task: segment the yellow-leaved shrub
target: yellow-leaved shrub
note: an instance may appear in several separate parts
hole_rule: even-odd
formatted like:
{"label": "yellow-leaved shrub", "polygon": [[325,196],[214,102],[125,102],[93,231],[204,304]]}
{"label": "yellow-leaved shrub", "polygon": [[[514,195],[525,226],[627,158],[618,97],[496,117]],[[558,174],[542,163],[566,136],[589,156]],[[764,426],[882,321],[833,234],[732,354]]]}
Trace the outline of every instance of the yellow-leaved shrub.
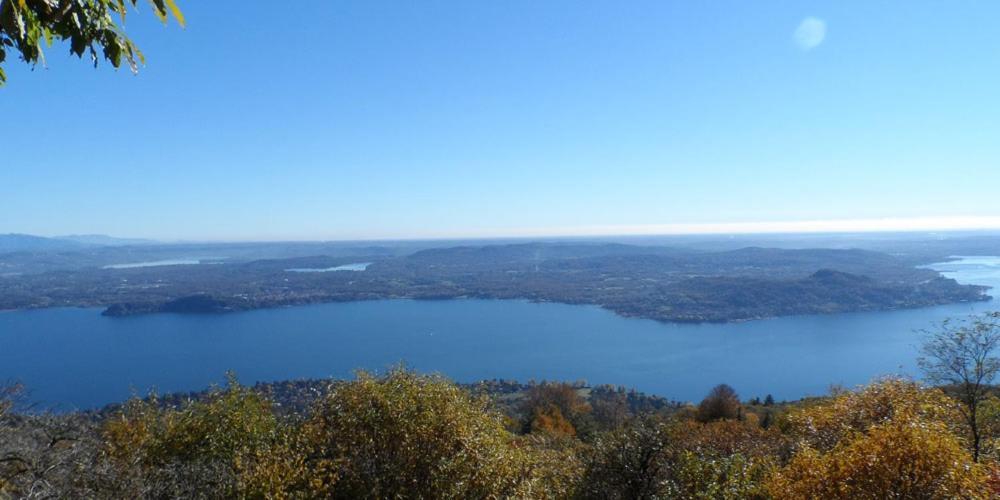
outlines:
{"label": "yellow-leaved shrub", "polygon": [[885,379],[855,392],[844,392],[827,401],[792,411],[787,418],[790,433],[799,439],[799,448],[788,464],[770,477],[767,487],[773,496],[780,499],[818,498],[845,499],[924,498],[988,498],[985,470],[975,463],[956,433],[959,421],[954,402],[938,389],[927,389],[907,380]]}
{"label": "yellow-leaved shrub", "polygon": [[317,405],[302,431],[310,494],[315,496],[345,498],[492,498],[518,496],[531,474],[527,449],[514,446],[514,436],[505,427],[503,417],[493,409],[489,399],[473,397],[456,385],[438,376],[421,375],[401,369],[395,369],[382,378],[361,371],[354,381],[339,384]]}
{"label": "yellow-leaved shrub", "polygon": [[212,392],[205,400],[190,402],[179,408],[163,408],[155,397],[146,400],[132,399],[119,413],[104,423],[104,455],[108,470],[97,488],[118,495],[142,497],[159,496],[185,496],[193,492],[211,490],[228,497],[258,497],[279,498],[296,489],[303,476],[303,458],[293,452],[293,432],[278,422],[268,401],[252,390],[240,386],[232,376],[226,389]]}

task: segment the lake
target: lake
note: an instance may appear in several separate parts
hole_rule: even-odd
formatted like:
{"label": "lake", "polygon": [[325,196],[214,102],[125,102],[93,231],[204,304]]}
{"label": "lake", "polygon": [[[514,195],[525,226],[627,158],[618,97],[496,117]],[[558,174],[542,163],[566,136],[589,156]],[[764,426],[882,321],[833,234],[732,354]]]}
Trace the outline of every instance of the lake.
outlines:
{"label": "lake", "polygon": [[[729,383],[745,398],[770,394],[781,400],[824,394],[832,383],[853,387],[885,374],[914,374],[921,336],[915,332],[945,318],[1000,308],[998,301],[900,311],[790,317],[733,324],[669,324],[621,317],[596,307],[514,301],[466,300],[438,301],[389,300],[315,305],[217,315],[183,315],[161,314],[120,318],[101,317],[99,309],[51,309],[0,313],[0,380],[16,379],[27,385],[32,400],[58,410],[95,407],[155,388],[162,392],[197,390],[223,379],[225,370],[235,370],[244,383],[308,377],[349,377],[355,368],[382,370],[399,361],[421,371],[438,371],[462,383],[490,378],[580,380],[621,385],[683,401],[698,401],[715,383]],[[932,266],[961,282],[1000,287],[1000,258],[974,256]]]}
{"label": "lake", "polygon": [[207,260],[214,260],[212,259],[167,259],[165,260],[149,261],[106,265],[102,267],[105,269],[127,269],[151,267],[171,266],[182,265],[197,265],[202,263]]}
{"label": "lake", "polygon": [[299,268],[287,269],[284,271],[289,272],[308,273],[321,272],[354,271],[365,271],[370,264],[372,263],[369,262],[365,263],[359,263],[347,264],[333,267],[323,268]]}

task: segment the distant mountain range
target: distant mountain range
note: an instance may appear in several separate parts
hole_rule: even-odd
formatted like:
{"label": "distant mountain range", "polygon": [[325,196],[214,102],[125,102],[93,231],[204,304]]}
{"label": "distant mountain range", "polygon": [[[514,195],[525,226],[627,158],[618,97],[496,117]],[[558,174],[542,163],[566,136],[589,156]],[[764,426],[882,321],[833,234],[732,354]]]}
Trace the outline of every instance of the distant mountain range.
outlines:
{"label": "distant mountain range", "polygon": [[55,237],[55,239],[75,242],[89,245],[108,246],[139,245],[157,244],[158,242],[154,240],[134,238],[121,238],[98,234],[87,234],[83,235],[68,235]]}
{"label": "distant mountain range", "polygon": [[151,244],[157,242],[150,240],[123,238],[117,238],[105,235],[72,235],[53,237],[46,237],[24,234],[11,233],[9,234],[0,234],[0,253],[19,252],[60,251],[80,249],[88,247],[101,246],[117,246]]}

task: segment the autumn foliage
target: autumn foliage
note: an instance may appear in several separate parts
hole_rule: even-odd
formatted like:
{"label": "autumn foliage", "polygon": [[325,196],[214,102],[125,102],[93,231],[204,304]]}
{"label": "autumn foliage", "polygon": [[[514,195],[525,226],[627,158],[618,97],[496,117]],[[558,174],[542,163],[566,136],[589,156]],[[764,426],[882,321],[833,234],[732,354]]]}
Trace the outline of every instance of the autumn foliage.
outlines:
{"label": "autumn foliage", "polygon": [[358,498],[368,496],[379,498],[425,497],[474,498],[515,496],[524,478],[525,459],[513,443],[514,436],[505,429],[502,417],[486,399],[473,397],[455,385],[436,376],[422,376],[397,368],[381,379],[362,371],[355,381],[341,385],[318,403],[312,417],[301,427],[303,452],[310,458],[306,465],[309,494],[327,497]]}
{"label": "autumn foliage", "polygon": [[241,386],[232,378],[227,386],[185,403],[169,403],[162,398],[133,399],[109,416],[82,427],[88,430],[62,442],[52,438],[66,433],[68,419],[0,414],[0,477],[0,497],[26,495],[32,488],[49,496],[112,498],[557,498],[629,499],[636,498],[742,499],[857,498],[991,498],[1000,493],[1000,467],[994,460],[998,425],[991,424],[1000,410],[990,398],[983,411],[984,453],[980,464],[972,461],[969,433],[958,401],[942,390],[899,379],[883,379],[859,389],[789,404],[740,402],[731,388],[714,389],[701,405],[650,407],[633,393],[611,388],[591,389],[582,384],[538,383],[500,396],[459,386],[443,378],[396,368],[381,376],[360,372],[353,381],[332,381],[306,412],[283,411],[260,391]]}
{"label": "autumn foliage", "polygon": [[965,437],[955,431],[961,418],[956,408],[956,403],[939,390],[923,388],[912,382],[888,379],[856,392],[845,393],[814,406],[793,410],[788,417],[790,431],[798,440],[798,449],[788,464],[773,475],[768,484],[769,490],[775,498],[986,498],[990,496],[986,483],[987,471],[973,462]]}

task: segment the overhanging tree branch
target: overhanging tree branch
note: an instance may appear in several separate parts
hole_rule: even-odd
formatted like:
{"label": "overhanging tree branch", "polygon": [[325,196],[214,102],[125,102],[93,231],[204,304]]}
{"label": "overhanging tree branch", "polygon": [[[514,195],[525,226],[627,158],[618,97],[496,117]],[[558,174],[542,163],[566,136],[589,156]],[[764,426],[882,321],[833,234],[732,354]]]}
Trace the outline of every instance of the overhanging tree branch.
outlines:
{"label": "overhanging tree branch", "polygon": [[[3,66],[8,53],[17,54],[22,61],[30,65],[45,64],[43,48],[51,47],[54,41],[68,41],[71,53],[81,58],[88,53],[96,66],[102,57],[116,68],[125,62],[132,72],[138,72],[138,65],[146,63],[143,54],[125,33],[124,26],[128,8],[137,9],[139,0],[0,0],[0,86],[6,82],[6,75]],[[182,26],[186,23],[184,17],[174,0],[149,0],[155,15],[165,24],[171,16]]]}

